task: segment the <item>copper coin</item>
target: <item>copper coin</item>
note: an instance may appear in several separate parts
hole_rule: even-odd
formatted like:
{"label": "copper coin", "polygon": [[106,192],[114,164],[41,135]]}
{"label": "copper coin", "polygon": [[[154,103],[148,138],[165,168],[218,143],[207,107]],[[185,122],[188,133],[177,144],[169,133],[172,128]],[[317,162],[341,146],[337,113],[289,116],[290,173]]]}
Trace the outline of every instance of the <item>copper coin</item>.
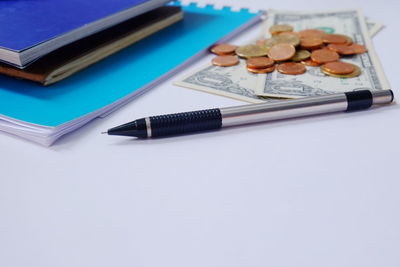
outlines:
{"label": "copper coin", "polygon": [[302,74],[306,72],[306,70],[305,66],[299,63],[292,62],[288,62],[286,63],[282,63],[278,65],[278,68],[277,68],[280,73],[292,75],[297,75]]}
{"label": "copper coin", "polygon": [[361,75],[362,71],[361,70],[358,66],[354,65],[353,65],[355,70],[351,73],[347,74],[334,74],[325,70],[325,69],[321,67],[321,71],[325,74],[332,77],[339,78],[353,78],[358,76]]}
{"label": "copper coin", "polygon": [[347,36],[346,35],[347,41],[346,43],[349,45],[351,45],[353,43],[353,39],[351,37]]}
{"label": "copper coin", "polygon": [[315,67],[322,65],[319,63],[315,62],[310,59],[305,59],[307,60],[303,60],[302,59],[301,64],[308,66]]}
{"label": "copper coin", "polygon": [[212,64],[218,66],[225,67],[237,65],[239,62],[239,58],[236,56],[229,55],[227,56],[216,56],[216,57],[212,59]]}
{"label": "copper coin", "polygon": [[364,53],[368,51],[367,48],[363,45],[353,43],[353,44],[350,45],[350,46],[354,51],[356,54],[360,54]]}
{"label": "copper coin", "polygon": [[336,62],[332,62],[326,63],[320,67],[322,68],[322,69],[332,74],[346,75],[347,74],[353,73],[355,70],[355,69],[354,65],[344,62],[338,61]]}
{"label": "copper coin", "polygon": [[259,69],[247,67],[247,70],[253,73],[260,74],[273,72],[275,70],[275,66],[273,64],[273,66],[265,68]]}
{"label": "copper coin", "polygon": [[354,44],[354,43],[350,45],[344,44],[330,44],[326,47],[329,49],[339,53],[339,54],[344,55],[350,55],[359,54],[367,52],[367,50],[365,46],[364,45]]}
{"label": "copper coin", "polygon": [[323,42],[321,38],[315,37],[303,37],[300,42],[300,46],[305,49],[310,49],[310,50],[314,49],[319,48],[323,45]]}
{"label": "copper coin", "polygon": [[327,49],[320,49],[312,51],[311,55],[311,59],[315,62],[322,64],[325,63],[336,61],[340,58],[338,53],[334,51]]}
{"label": "copper coin", "polygon": [[330,43],[341,44],[345,44],[349,42],[349,37],[344,35],[336,34],[324,34],[326,35],[322,36],[322,39],[324,43]]}
{"label": "copper coin", "polygon": [[347,55],[349,55],[354,53],[353,49],[348,45],[346,44],[329,44],[327,47],[327,48],[340,54]]}
{"label": "copper coin", "polygon": [[324,31],[317,29],[307,29],[299,32],[300,37],[302,38],[317,37],[321,37],[325,35],[326,33]]}
{"label": "copper coin", "polygon": [[246,64],[247,62],[247,67],[258,69],[262,69],[267,68],[273,66],[275,62],[271,58],[263,57],[253,57],[255,58],[251,58],[247,59]]}
{"label": "copper coin", "polygon": [[295,46],[288,44],[281,43],[283,44],[277,44],[271,47],[271,48],[268,53],[268,56],[271,58],[276,61],[283,61],[291,59],[295,54],[296,52]]}
{"label": "copper coin", "polygon": [[234,54],[236,49],[237,49],[237,46],[229,44],[219,44],[217,45],[216,45],[211,48],[211,52],[217,55],[230,55]]}
{"label": "copper coin", "polygon": [[261,47],[265,46],[266,39],[260,39],[256,41],[256,45],[261,46]]}

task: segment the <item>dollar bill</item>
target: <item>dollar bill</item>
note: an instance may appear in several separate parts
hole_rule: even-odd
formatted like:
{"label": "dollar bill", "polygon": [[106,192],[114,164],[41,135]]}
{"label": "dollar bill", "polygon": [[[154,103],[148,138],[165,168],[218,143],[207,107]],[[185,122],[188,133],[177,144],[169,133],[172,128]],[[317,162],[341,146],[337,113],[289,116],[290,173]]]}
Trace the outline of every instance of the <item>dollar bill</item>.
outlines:
{"label": "dollar bill", "polygon": [[[252,103],[258,103],[267,101],[271,101],[268,98],[256,96],[254,91],[257,85],[257,81],[258,75],[247,71],[243,60],[242,59],[239,65],[232,67],[220,67],[209,64],[183,77],[178,81],[174,82],[175,85],[210,93]],[[367,26],[369,33],[371,36],[377,33],[383,26],[383,24],[368,20]],[[258,38],[245,43],[254,43]],[[283,80],[281,87],[284,88],[285,84]],[[276,97],[279,95],[270,95],[270,97]],[[321,73],[319,73],[320,76],[326,78]],[[262,28],[268,27],[264,25]],[[321,91],[322,95],[325,92]]]}
{"label": "dollar bill", "polygon": [[304,29],[316,28],[323,29],[328,32],[332,32],[343,34],[352,37],[355,42],[366,46],[369,53],[343,58],[342,60],[356,65],[360,67],[363,73],[359,76],[354,78],[343,79],[327,76],[321,72],[319,67],[307,67],[307,73],[300,75],[284,75],[276,71],[268,74],[261,74],[257,75],[256,94],[261,96],[294,98],[329,94],[362,89],[370,89],[375,90],[390,89],[389,85],[380,64],[372,45],[364,18],[359,10],[345,10],[341,11],[304,13],[294,12],[286,12],[270,11],[269,16],[264,27],[268,28],[275,24],[288,24],[293,26],[295,31],[300,31]]}
{"label": "dollar bill", "polygon": [[258,96],[256,96],[254,91],[257,81],[257,75],[247,71],[244,60],[241,60],[239,65],[231,67],[220,67],[209,64],[173,83],[176,85],[209,93],[215,94],[240,100],[252,103],[261,103],[269,100]]}
{"label": "dollar bill", "polygon": [[[365,16],[366,27],[367,25],[367,30],[371,38],[375,36],[379,31],[383,29],[384,25],[382,22],[378,22],[366,17]],[[263,23],[262,22],[261,31],[261,37],[259,37],[253,40],[253,44],[257,39],[264,38],[265,36],[265,32],[266,34],[269,30],[270,22],[269,24],[268,18],[273,17],[269,14],[271,13],[272,14],[276,13],[272,10],[270,10],[267,14],[269,15],[267,16],[266,16]]]}

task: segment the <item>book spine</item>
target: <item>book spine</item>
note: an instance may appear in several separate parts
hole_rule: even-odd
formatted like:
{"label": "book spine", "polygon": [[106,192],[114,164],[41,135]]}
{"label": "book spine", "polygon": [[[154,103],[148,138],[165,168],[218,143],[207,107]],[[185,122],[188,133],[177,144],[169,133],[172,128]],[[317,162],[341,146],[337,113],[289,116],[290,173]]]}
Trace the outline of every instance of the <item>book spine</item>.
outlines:
{"label": "book spine", "polygon": [[25,79],[41,83],[44,83],[45,79],[47,75],[46,73],[40,73],[25,71],[22,69],[17,68],[6,64],[0,63],[0,74],[2,74],[21,79]]}

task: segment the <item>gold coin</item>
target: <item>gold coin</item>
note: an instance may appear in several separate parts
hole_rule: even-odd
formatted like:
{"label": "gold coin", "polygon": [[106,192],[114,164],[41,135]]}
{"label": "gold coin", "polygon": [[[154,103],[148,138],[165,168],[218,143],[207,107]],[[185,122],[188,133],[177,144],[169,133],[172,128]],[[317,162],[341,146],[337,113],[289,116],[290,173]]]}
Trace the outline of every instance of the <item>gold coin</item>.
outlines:
{"label": "gold coin", "polygon": [[293,62],[289,62],[285,63],[280,63],[277,69],[280,73],[284,74],[293,75],[297,75],[302,74],[306,72],[306,68],[303,64]]}
{"label": "gold coin", "polygon": [[290,59],[295,55],[296,51],[296,50],[293,45],[287,44],[276,44],[269,50],[268,55],[271,58],[276,61],[285,61]]}
{"label": "gold coin", "polygon": [[289,25],[285,24],[279,24],[271,26],[269,30],[272,35],[278,34],[284,32],[291,32],[293,31],[293,27]]}
{"label": "gold coin", "polygon": [[328,71],[321,67],[322,68],[320,68],[323,73],[329,76],[339,78],[353,78],[359,76],[361,74],[361,70],[358,66],[354,65],[353,65],[355,69],[352,73],[343,75],[338,74],[334,74]]}
{"label": "gold coin", "polygon": [[266,38],[261,46],[267,50],[268,52],[270,48],[275,45],[278,44],[277,40],[274,38],[268,38],[267,40]]}
{"label": "gold coin", "polygon": [[248,58],[266,56],[268,53],[268,49],[261,47],[257,45],[250,44],[250,45],[241,46],[236,49],[235,51],[237,55],[243,58]]}
{"label": "gold coin", "polygon": [[267,68],[273,66],[275,62],[271,58],[263,57],[253,57],[255,58],[251,58],[247,59],[246,64],[247,62],[247,67],[258,69],[262,69]]}
{"label": "gold coin", "polygon": [[225,56],[217,56],[212,59],[212,64],[218,66],[224,67],[233,66],[239,64],[239,58],[235,55],[229,55]]}
{"label": "gold coin", "polygon": [[283,43],[288,44],[295,46],[299,45],[300,43],[300,38],[293,32],[285,32],[278,35],[275,35],[268,39],[264,40],[263,44],[261,45],[265,48],[269,49],[274,45]]}
{"label": "gold coin", "polygon": [[288,44],[295,46],[298,46],[300,43],[300,39],[298,36],[294,35],[285,35],[279,34],[281,35],[276,35],[271,38],[273,43],[275,44],[279,44],[283,43]]}
{"label": "gold coin", "polygon": [[310,58],[311,54],[309,51],[305,50],[298,50],[295,55],[292,59],[292,60],[297,62],[302,61],[306,59]]}
{"label": "gold coin", "polygon": [[274,71],[275,70],[275,66],[273,64],[273,66],[265,68],[259,69],[248,67],[247,66],[247,70],[253,73],[260,74],[269,73]]}
{"label": "gold coin", "polygon": [[278,35],[282,36],[287,35],[293,36],[297,36],[296,37],[300,38],[300,34],[297,32],[283,32]]}
{"label": "gold coin", "polygon": [[211,52],[217,55],[230,55],[234,54],[236,49],[237,49],[237,46],[229,44],[219,44],[217,45],[216,45],[211,48]]}

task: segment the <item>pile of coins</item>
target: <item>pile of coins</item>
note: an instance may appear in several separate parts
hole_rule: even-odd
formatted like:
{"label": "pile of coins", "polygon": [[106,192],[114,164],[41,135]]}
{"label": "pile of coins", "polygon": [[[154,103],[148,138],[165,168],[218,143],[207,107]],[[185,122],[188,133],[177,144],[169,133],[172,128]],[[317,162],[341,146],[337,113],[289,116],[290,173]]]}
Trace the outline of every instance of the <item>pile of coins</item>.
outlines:
{"label": "pile of coins", "polygon": [[213,65],[225,67],[237,65],[240,61],[239,58],[246,59],[247,70],[253,73],[268,73],[273,72],[276,68],[281,74],[296,75],[302,74],[306,72],[306,66],[316,67],[319,66],[322,72],[327,75],[340,78],[350,78],[355,77],[361,74],[361,69],[356,65],[340,61],[341,56],[350,56],[367,52],[366,46],[353,43],[353,41],[349,36],[338,34],[330,34],[318,29],[308,29],[298,32],[294,32],[292,26],[288,25],[274,25],[269,30],[272,36],[271,38],[258,40],[255,44],[251,44],[243,46],[237,46],[229,44],[219,44],[211,48],[211,52],[217,55],[212,61]]}

